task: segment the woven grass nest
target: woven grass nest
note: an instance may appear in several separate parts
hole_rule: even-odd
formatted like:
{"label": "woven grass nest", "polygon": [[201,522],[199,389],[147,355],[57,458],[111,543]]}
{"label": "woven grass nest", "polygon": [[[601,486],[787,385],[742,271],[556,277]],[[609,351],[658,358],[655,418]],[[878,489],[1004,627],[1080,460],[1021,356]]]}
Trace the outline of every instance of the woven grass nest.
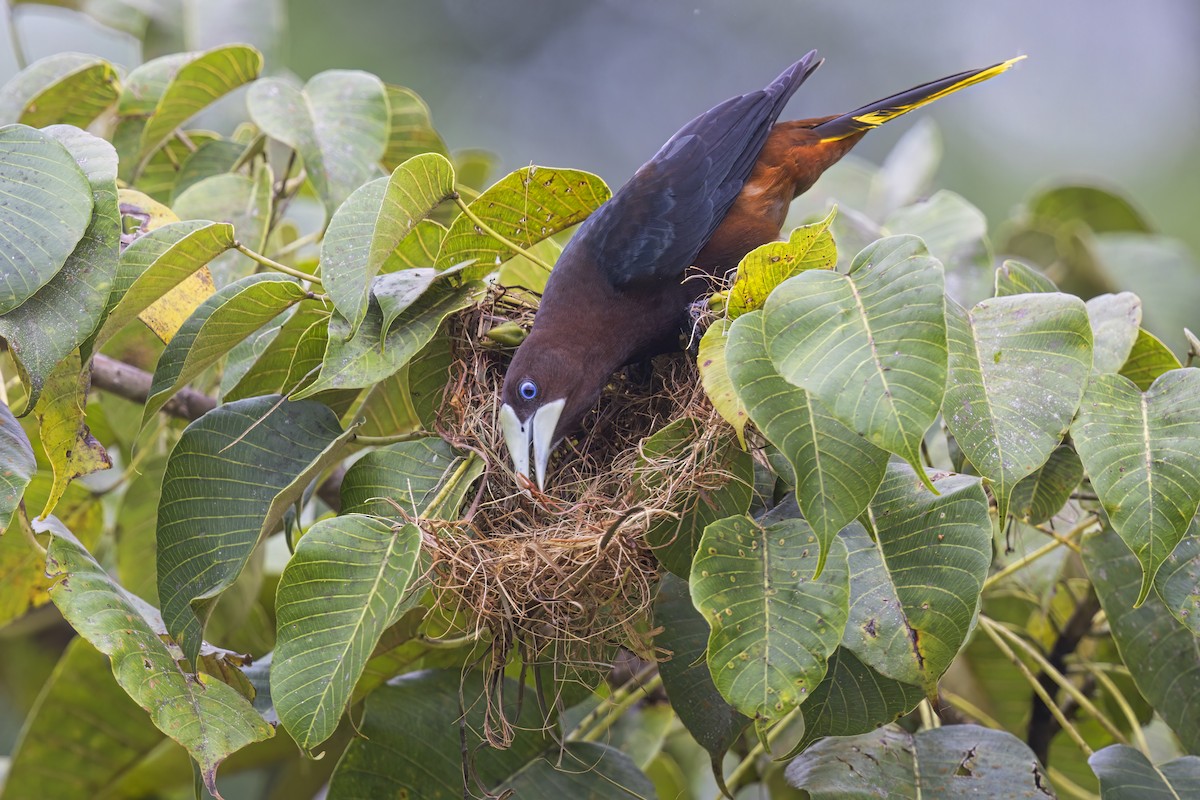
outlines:
{"label": "woven grass nest", "polygon": [[[481,302],[450,319],[453,365],[437,424],[450,444],[476,452],[486,463],[482,483],[461,524],[442,527],[426,539],[434,558],[431,577],[445,608],[453,608],[473,633],[490,632],[492,664],[502,666],[515,649],[527,664],[553,664],[560,679],[566,671],[606,669],[618,647],[625,647],[645,658],[653,658],[648,621],[660,567],[643,535],[658,520],[676,516],[705,492],[715,490],[730,480],[718,457],[731,435],[702,390],[694,357],[684,353],[655,357],[650,371],[635,368],[612,377],[598,405],[585,417],[582,433],[563,442],[550,464],[546,494],[517,487],[498,422],[503,378],[512,350],[491,341],[483,334],[503,322],[531,325],[534,310],[501,289],[493,289]],[[647,460],[641,446],[646,437],[682,418],[695,419],[700,436],[686,452],[664,460]]]}

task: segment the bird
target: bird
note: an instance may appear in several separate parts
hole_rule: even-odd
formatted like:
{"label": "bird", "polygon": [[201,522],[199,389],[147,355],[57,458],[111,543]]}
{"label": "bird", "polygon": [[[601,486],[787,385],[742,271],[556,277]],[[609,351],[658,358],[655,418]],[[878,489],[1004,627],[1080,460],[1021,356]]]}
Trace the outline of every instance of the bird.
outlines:
{"label": "bird", "polygon": [[1024,56],[928,82],[840,115],[778,122],[785,104],[823,62],[814,49],[790,66],[764,89],[729,98],[685,124],[626,183],[584,221],[562,251],[548,278],[530,331],[511,358],[502,386],[499,422],[519,485],[530,489],[530,449],[538,490],[544,492],[550,454],[596,403],[611,375],[624,365],[680,348],[680,333],[688,325],[690,306],[709,291],[709,281],[689,279],[695,275],[724,276],[752,249],[778,239],[790,204],[872,129],[938,99],[1003,73]]}

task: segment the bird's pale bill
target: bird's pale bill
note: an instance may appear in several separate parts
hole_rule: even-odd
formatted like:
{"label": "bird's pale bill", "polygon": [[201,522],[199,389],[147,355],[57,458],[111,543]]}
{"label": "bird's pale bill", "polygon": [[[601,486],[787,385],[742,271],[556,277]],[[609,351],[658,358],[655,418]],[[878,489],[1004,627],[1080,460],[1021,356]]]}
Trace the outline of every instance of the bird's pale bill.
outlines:
{"label": "bird's pale bill", "polygon": [[522,422],[510,405],[504,404],[500,411],[499,422],[512,459],[515,474],[530,478],[529,466],[530,448],[532,443],[536,481],[539,491],[544,491],[547,465],[555,444],[555,431],[565,403],[565,398],[547,403],[537,408],[528,420]]}

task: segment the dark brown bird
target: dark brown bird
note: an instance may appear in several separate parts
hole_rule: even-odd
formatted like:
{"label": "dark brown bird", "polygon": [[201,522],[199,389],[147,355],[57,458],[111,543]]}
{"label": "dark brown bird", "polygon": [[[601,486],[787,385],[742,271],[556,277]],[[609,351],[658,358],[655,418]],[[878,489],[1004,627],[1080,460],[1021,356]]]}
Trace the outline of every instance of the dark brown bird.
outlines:
{"label": "dark brown bird", "polygon": [[537,486],[544,490],[547,463],[554,448],[594,404],[612,373],[629,362],[677,349],[690,305],[710,289],[707,280],[684,280],[692,273],[723,276],[754,248],[778,238],[791,201],[812,186],[823,172],[846,154],[870,129],[951,93],[1002,73],[1018,59],[932,81],[842,115],[775,124],[790,97],[821,63],[813,50],[785,71],[766,88],[727,100],[685,124],[629,181],[583,223],[563,251],[547,283],[532,329],[517,351],[505,376],[500,421],[517,475],[529,476],[529,451],[532,443]]}

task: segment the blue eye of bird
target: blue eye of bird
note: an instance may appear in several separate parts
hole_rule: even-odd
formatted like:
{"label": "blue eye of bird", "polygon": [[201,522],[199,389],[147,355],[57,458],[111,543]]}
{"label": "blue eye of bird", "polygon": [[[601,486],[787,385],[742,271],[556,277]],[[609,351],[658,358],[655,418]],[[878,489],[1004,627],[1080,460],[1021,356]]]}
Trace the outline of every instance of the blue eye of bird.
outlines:
{"label": "blue eye of bird", "polygon": [[526,379],[520,383],[518,390],[521,397],[526,400],[532,400],[538,395],[538,389],[536,384],[531,380]]}

